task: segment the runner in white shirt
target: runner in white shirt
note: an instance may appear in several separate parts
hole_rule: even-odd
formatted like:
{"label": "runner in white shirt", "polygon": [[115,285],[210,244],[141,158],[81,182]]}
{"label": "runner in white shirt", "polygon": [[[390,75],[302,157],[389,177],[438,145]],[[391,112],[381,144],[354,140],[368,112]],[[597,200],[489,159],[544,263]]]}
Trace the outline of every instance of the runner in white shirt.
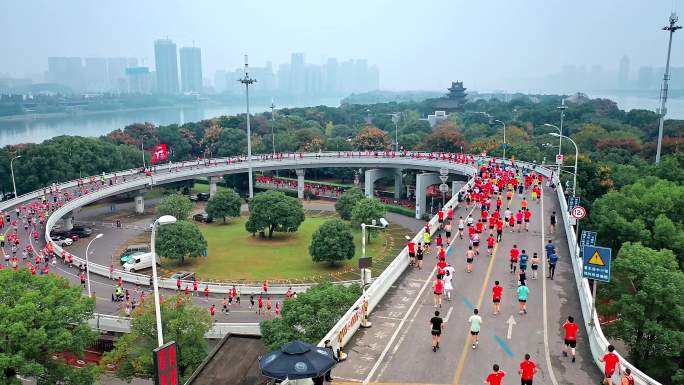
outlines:
{"label": "runner in white shirt", "polygon": [[444,270],[445,272],[445,278],[444,276],[445,283],[445,289],[447,296],[448,301],[451,301],[451,293],[453,290],[453,280],[455,272],[455,268],[449,264]]}
{"label": "runner in white shirt", "polygon": [[474,222],[474,217],[473,219],[472,215],[469,215],[467,219],[467,224],[468,226],[472,226]]}
{"label": "runner in white shirt", "polygon": [[459,238],[462,239],[463,239],[464,228],[465,226],[465,221],[461,215],[458,220],[457,222]]}

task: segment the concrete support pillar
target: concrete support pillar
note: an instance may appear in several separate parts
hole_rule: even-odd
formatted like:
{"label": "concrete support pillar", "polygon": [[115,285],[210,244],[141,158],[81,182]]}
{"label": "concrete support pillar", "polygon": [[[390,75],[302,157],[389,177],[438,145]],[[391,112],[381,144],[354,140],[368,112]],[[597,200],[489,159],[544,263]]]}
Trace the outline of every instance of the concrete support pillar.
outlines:
{"label": "concrete support pillar", "polygon": [[[396,175],[394,170],[390,169],[370,169],[365,171],[364,178],[364,193],[366,197],[370,198],[374,196],[374,185],[377,180],[384,177],[388,177]],[[396,185],[396,178],[395,180],[395,187]]]}
{"label": "concrete support pillar", "polygon": [[402,169],[395,169],[394,178],[394,198],[397,199],[401,199],[401,194],[403,186],[402,175]]}
{"label": "concrete support pillar", "polygon": [[297,179],[297,194],[299,199],[303,199],[304,197],[305,181],[305,169],[296,169]]}
{"label": "concrete support pillar", "polygon": [[64,217],[63,222],[64,222],[63,226],[63,230],[68,231],[72,229],[73,229],[74,221],[74,219],[73,212],[70,212]]}
{"label": "concrete support pillar", "polygon": [[219,176],[211,176],[213,177],[209,177],[209,191],[210,197],[212,197],[216,194],[217,190],[217,183],[221,181],[223,177]]}
{"label": "concrete support pillar", "polygon": [[135,206],[135,213],[138,214],[143,214],[145,206],[144,201],[143,193],[139,192],[134,198]]}
{"label": "concrete support pillar", "polygon": [[426,188],[432,184],[441,183],[438,173],[421,173],[416,175],[416,187],[415,191],[416,201],[416,208],[415,219],[422,219],[423,214],[426,212],[427,203],[426,196]]}

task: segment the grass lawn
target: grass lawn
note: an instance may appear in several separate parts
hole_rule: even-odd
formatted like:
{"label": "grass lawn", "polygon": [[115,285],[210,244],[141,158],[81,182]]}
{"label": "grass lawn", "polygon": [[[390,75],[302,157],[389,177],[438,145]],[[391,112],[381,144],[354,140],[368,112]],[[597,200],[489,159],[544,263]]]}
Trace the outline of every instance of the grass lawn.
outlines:
{"label": "grass lawn", "polygon": [[[358,259],[361,255],[360,230],[355,232],[356,253],[354,258],[337,264],[332,267],[327,263],[314,263],[307,251],[314,231],[329,218],[308,216],[296,233],[274,233],[273,239],[254,237],[245,230],[246,216],[225,223],[203,224],[199,226],[208,243],[208,257],[186,260],[185,264],[177,266],[172,261],[165,261],[163,268],[177,270],[190,270],[197,273],[198,279],[219,280],[237,280],[260,281],[265,279],[297,282],[302,281],[321,280],[327,277],[347,273],[351,270],[358,270]],[[381,234],[367,244],[367,255],[377,256],[384,251],[385,235]]]}

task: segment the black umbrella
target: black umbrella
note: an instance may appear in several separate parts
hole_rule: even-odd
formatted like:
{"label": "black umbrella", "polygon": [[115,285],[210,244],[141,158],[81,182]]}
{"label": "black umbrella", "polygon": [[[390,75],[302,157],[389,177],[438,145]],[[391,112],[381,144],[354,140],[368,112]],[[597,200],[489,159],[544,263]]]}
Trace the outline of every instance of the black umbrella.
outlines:
{"label": "black umbrella", "polygon": [[301,379],[317,377],[323,375],[333,367],[336,362],[330,349],[319,347],[300,341],[294,341],[285,344],[279,349],[268,353],[261,357],[259,363],[262,374],[268,377],[281,380],[290,379]]}

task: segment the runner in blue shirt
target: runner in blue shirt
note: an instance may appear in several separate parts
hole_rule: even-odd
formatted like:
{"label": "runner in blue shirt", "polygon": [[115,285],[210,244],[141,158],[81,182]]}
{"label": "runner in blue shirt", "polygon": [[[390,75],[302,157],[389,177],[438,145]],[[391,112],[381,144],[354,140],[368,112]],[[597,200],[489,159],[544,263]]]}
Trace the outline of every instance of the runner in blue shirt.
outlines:
{"label": "runner in blue shirt", "polygon": [[556,266],[556,265],[559,259],[559,257],[557,254],[553,253],[548,256],[549,268],[549,274],[548,279],[549,277],[552,281],[554,278]]}
{"label": "runner in blue shirt", "polygon": [[555,247],[550,239],[548,242],[545,246],[545,248],[547,255],[547,259],[551,254],[555,254]]}
{"label": "runner in blue shirt", "polygon": [[529,288],[524,284],[522,284],[518,286],[517,291],[519,303],[520,314],[527,314],[526,306],[527,298],[528,300]]}
{"label": "runner in blue shirt", "polygon": [[530,257],[526,254],[526,250],[523,249],[519,258],[519,269],[522,270],[526,270],[529,258]]}

